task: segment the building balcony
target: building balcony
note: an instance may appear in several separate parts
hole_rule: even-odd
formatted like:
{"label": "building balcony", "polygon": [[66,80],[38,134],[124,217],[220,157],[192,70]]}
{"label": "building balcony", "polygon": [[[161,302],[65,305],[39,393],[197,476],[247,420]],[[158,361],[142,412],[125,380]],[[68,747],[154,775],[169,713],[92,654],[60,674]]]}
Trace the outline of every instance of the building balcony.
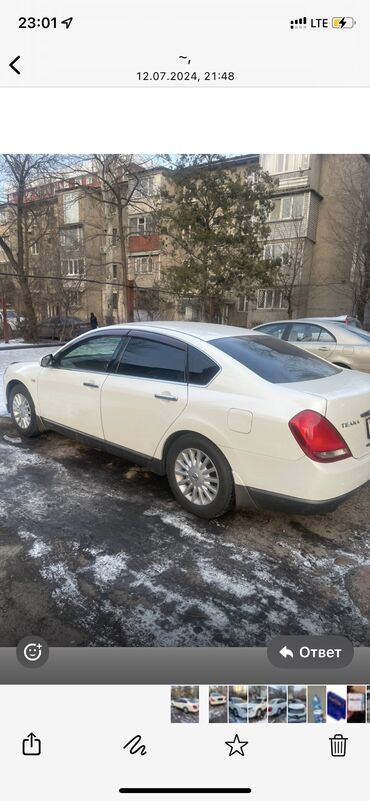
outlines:
{"label": "building balcony", "polygon": [[129,239],[128,248],[130,253],[139,253],[158,251],[160,248],[160,238],[159,234],[152,233],[154,234],[140,235],[131,235]]}

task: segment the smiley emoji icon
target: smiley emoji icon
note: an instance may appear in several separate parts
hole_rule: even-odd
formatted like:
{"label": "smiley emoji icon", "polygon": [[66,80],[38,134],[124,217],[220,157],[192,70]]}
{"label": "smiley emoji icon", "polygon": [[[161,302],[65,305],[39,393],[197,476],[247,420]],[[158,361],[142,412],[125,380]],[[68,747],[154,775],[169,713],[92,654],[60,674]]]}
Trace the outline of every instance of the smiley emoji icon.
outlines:
{"label": "smiley emoji icon", "polygon": [[34,662],[40,659],[42,654],[42,649],[43,647],[41,643],[28,642],[24,649],[24,655],[27,660],[31,662]]}

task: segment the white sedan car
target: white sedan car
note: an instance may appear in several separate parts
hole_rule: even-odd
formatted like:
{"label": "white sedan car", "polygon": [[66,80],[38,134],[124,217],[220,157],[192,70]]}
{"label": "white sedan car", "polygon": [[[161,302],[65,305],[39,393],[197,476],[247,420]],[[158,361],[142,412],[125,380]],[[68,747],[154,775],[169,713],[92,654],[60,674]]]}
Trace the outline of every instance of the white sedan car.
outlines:
{"label": "white sedan car", "polygon": [[186,713],[197,713],[199,710],[199,703],[198,699],[179,698],[171,701],[172,706]]}
{"label": "white sedan car", "polygon": [[332,510],[347,496],[370,479],[370,376],[339,368],[291,344],[253,330],[204,323],[160,322],[117,325],[89,332],[35,363],[13,363],[5,372],[5,390],[8,407],[20,435],[29,437],[50,429],[121,456],[162,475],[166,475],[175,498],[187,510],[207,519],[224,514],[230,507],[275,509],[304,513]]}
{"label": "white sedan car", "polygon": [[241,697],[237,696],[233,696],[229,698],[229,710],[233,713],[234,717],[242,719],[247,719],[248,715],[248,702]]}
{"label": "white sedan car", "polygon": [[287,700],[283,698],[275,698],[270,700],[267,709],[269,718],[286,714]]}

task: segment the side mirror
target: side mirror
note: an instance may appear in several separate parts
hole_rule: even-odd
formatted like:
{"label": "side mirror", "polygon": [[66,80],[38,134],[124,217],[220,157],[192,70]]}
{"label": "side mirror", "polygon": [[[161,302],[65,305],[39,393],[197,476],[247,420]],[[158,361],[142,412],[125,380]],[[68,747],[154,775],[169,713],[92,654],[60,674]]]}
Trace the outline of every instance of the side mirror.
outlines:
{"label": "side mirror", "polygon": [[47,367],[54,366],[54,357],[52,354],[48,354],[41,358],[41,359],[40,363],[42,367]]}

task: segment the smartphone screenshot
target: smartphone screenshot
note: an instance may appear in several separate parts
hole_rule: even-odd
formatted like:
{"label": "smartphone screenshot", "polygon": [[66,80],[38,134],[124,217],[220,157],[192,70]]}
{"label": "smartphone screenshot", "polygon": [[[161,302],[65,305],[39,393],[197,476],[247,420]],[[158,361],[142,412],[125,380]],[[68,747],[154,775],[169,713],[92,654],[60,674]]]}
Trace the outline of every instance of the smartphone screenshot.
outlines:
{"label": "smartphone screenshot", "polygon": [[370,738],[370,300],[369,9],[357,0],[342,8],[332,0],[310,4],[208,0],[75,3],[15,2],[1,9],[0,103],[0,792],[5,801],[88,801],[251,798],[257,801],[334,798],[343,801],[362,789]]}

